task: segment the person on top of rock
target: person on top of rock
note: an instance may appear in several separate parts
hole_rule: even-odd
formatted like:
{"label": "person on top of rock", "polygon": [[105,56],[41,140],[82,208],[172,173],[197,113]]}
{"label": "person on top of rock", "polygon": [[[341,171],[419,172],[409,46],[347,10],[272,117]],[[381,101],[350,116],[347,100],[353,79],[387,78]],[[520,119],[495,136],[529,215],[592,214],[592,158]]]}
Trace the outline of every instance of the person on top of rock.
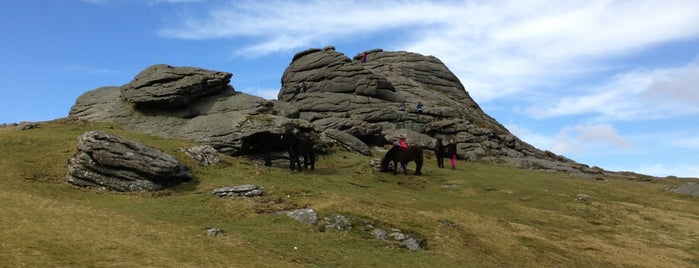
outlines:
{"label": "person on top of rock", "polygon": [[416,111],[419,113],[422,113],[423,109],[423,104],[420,102],[418,102],[416,107]]}
{"label": "person on top of rock", "polygon": [[366,61],[367,53],[365,52],[364,51],[360,59],[361,64],[362,63],[366,63]]}
{"label": "person on top of rock", "polygon": [[451,166],[454,171],[456,163],[456,159],[457,151],[456,144],[453,138],[451,138],[449,143],[447,146],[447,152],[446,156],[450,158]]}

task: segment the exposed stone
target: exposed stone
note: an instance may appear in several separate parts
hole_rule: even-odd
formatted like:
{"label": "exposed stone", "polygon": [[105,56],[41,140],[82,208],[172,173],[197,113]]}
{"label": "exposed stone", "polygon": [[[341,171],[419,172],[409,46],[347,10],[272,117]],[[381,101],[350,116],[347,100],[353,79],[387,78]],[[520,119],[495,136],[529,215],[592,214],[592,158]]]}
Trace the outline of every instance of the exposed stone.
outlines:
{"label": "exposed stone", "polygon": [[210,236],[216,236],[221,235],[225,232],[223,230],[216,228],[207,228],[207,235]]}
{"label": "exposed stone", "polygon": [[280,212],[297,221],[308,225],[312,225],[313,226],[317,224],[318,220],[318,215],[316,211],[312,209],[308,208],[304,208],[306,209],[299,209],[290,211],[286,211]]}
{"label": "exposed stone", "polygon": [[335,129],[327,129],[325,132],[329,138],[333,139],[339,142],[342,146],[348,150],[353,152],[357,152],[366,155],[371,155],[371,152],[366,144],[357,138],[345,132]]}
{"label": "exposed stone", "polygon": [[[371,219],[349,215],[335,214],[331,214],[323,218],[324,225],[326,229],[333,229],[344,232],[356,233],[365,237],[369,237],[374,239],[381,240],[392,241],[410,250],[421,250],[425,248],[425,242],[426,240],[419,235],[394,228],[389,224],[381,223],[375,221]],[[389,232],[380,227],[391,229]]]}
{"label": "exposed stone", "polygon": [[249,184],[244,185],[234,186],[217,188],[212,191],[212,194],[219,197],[250,197],[259,196],[263,195],[263,187],[255,185]]}
{"label": "exposed stone", "polygon": [[174,67],[164,64],[160,64],[149,67],[137,75],[134,80],[121,87],[121,97],[127,102],[144,107],[179,108],[187,106],[201,97],[211,95],[227,89],[232,90],[229,84],[232,74],[225,72],[219,72],[190,67]]}
{"label": "exposed stone", "polygon": [[206,145],[202,145],[189,148],[180,148],[182,152],[186,154],[199,162],[199,164],[203,166],[214,165],[220,162],[220,158],[218,153],[213,147]]}
{"label": "exposed stone", "polygon": [[581,193],[582,194],[578,194],[575,199],[576,202],[584,202],[588,201],[591,197],[591,196],[587,194]]}
{"label": "exposed stone", "polygon": [[695,182],[688,182],[678,186],[671,186],[673,187],[666,188],[666,190],[679,194],[684,195],[688,195],[696,197],[699,197],[699,184]]}
{"label": "exposed stone", "polygon": [[38,127],[39,124],[37,123],[25,121],[21,122],[16,126],[17,131],[18,130],[27,130],[32,129]]}
{"label": "exposed stone", "polygon": [[78,153],[68,161],[68,172],[67,181],[72,184],[84,187],[92,187],[120,191],[139,191],[143,190],[152,191],[161,190],[192,179],[193,177],[188,168],[176,160],[173,156],[139,142],[123,139],[119,137],[99,131],[90,131],[80,136],[78,140]]}

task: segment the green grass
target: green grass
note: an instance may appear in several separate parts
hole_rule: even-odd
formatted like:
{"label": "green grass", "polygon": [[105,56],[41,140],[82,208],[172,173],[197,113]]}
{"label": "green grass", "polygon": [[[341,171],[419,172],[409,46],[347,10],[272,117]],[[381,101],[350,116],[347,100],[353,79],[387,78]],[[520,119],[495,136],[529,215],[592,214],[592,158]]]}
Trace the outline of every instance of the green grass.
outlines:
{"label": "green grass", "polygon": [[[493,164],[459,162],[456,170],[438,169],[429,157],[423,176],[379,173],[369,167],[370,157],[341,152],[321,156],[314,171],[301,173],[263,166],[259,160],[223,156],[219,165],[201,168],[178,149],[195,144],[187,141],[166,139],[130,132],[105,124],[57,120],[41,123],[40,128],[20,131],[12,127],[0,128],[0,231],[0,267],[110,266],[193,267],[495,267],[511,266],[524,267],[628,266],[653,267],[697,267],[699,262],[699,199],[676,195],[663,190],[667,186],[681,184],[681,179],[646,181],[609,178],[605,181],[584,180],[566,174],[524,170]],[[77,137],[86,131],[97,129],[142,142],[171,154],[193,170],[195,180],[168,190],[152,193],[127,193],[102,192],[77,188],[66,183],[66,162],[76,151]],[[272,213],[279,210],[303,207],[315,208],[322,216],[334,213],[345,213],[373,219],[424,236],[428,242],[426,251],[409,251],[386,241],[368,240],[356,234],[320,230]],[[256,198],[216,198],[210,193],[213,188],[250,183],[265,186],[265,196]],[[209,227],[224,229],[225,236],[208,237],[204,230]],[[587,202],[575,202],[575,196],[582,193],[592,196]]]}

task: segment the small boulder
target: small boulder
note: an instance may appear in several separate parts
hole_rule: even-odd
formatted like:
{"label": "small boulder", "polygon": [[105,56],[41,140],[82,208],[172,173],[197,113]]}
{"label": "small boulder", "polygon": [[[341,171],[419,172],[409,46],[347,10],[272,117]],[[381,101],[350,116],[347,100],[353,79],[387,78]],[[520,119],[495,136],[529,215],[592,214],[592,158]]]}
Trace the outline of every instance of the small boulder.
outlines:
{"label": "small boulder", "polygon": [[212,194],[219,197],[250,197],[259,196],[263,195],[263,187],[250,184],[246,184],[248,185],[243,185],[217,188],[212,191]]}
{"label": "small boulder", "polygon": [[214,165],[220,162],[219,153],[213,147],[206,145],[202,145],[189,148],[181,148],[181,151],[199,162],[199,164],[203,166]]}
{"label": "small boulder", "polygon": [[161,190],[191,180],[193,176],[189,169],[170,155],[141,143],[125,139],[99,131],[90,131],[80,136],[78,140],[78,153],[68,161],[68,172],[67,181],[72,184],[83,187],[90,187],[120,191],[152,191]]}
{"label": "small boulder", "polygon": [[284,214],[293,219],[299,222],[309,225],[313,226],[317,224],[318,220],[318,215],[316,211],[312,209],[308,208],[304,208],[306,209],[300,209],[289,211],[284,211],[280,212],[280,214]]}

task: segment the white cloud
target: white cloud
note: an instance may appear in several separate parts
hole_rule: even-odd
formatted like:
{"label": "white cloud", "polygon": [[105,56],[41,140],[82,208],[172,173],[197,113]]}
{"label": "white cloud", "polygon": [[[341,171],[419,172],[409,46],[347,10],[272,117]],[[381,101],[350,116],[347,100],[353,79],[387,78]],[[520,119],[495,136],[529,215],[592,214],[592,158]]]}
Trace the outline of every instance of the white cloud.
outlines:
{"label": "white cloud", "polygon": [[562,129],[554,139],[553,145],[550,150],[558,154],[567,155],[579,155],[593,153],[601,148],[605,151],[624,150],[633,150],[635,146],[618,134],[615,128],[609,124],[596,124],[594,125],[585,125],[567,126]]}
{"label": "white cloud", "polygon": [[635,70],[614,76],[604,84],[591,88],[587,88],[560,98],[547,97],[552,103],[542,100],[534,106],[525,109],[525,113],[536,118],[547,118],[574,115],[597,115],[600,120],[630,120],[642,118],[661,118],[699,113],[699,87],[699,65],[692,63],[684,67],[649,70]]}
{"label": "white cloud", "polygon": [[671,145],[679,148],[690,149],[699,149],[699,138],[695,132],[694,136],[690,137],[686,137],[676,138],[671,141]]}

